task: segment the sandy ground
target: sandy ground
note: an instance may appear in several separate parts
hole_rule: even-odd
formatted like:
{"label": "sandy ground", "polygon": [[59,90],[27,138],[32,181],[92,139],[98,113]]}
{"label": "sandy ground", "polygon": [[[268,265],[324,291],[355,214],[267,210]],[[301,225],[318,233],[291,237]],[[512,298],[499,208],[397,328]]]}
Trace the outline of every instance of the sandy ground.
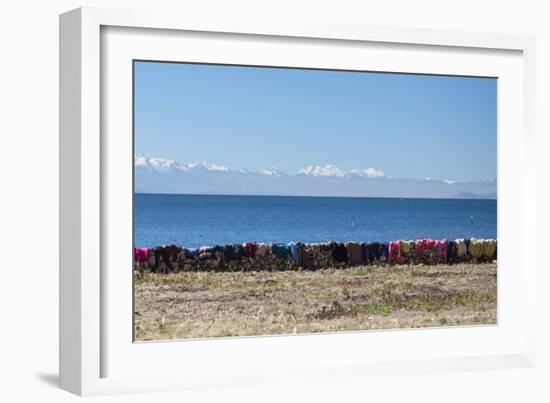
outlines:
{"label": "sandy ground", "polygon": [[135,306],[134,321],[136,341],[233,336],[301,333],[359,330],[486,324],[496,324],[497,290],[497,275],[496,264],[372,267],[360,267],[311,271],[251,272],[191,272],[171,274],[152,274],[136,275],[134,302]]}

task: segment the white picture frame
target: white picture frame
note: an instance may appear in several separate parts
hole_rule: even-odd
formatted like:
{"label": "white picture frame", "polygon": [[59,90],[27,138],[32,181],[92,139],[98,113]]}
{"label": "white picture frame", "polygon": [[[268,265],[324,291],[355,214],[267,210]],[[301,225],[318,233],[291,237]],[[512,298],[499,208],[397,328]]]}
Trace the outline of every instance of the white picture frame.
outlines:
{"label": "white picture frame", "polygon": [[[534,38],[528,36],[359,26],[318,22],[249,21],[245,19],[219,21],[140,10],[82,8],[60,15],[60,386],[78,395],[89,395],[245,385],[302,380],[336,380],[383,373],[393,375],[448,371],[528,367],[535,363],[535,291],[538,266],[534,254],[528,253],[529,241],[527,234],[536,232],[535,173],[533,118],[535,80],[534,69]],[[180,60],[262,65],[283,65],[438,74],[499,76],[498,217],[499,246],[498,325],[466,328],[368,332],[351,332],[314,335],[252,337],[148,343],[134,343],[128,328],[131,300],[127,291],[132,272],[110,269],[131,264],[131,249],[124,244],[131,215],[128,211],[131,144],[128,140],[131,89],[128,62],[134,59]],[[326,59],[327,51],[340,57]],[[168,357],[186,357],[178,361]]]}

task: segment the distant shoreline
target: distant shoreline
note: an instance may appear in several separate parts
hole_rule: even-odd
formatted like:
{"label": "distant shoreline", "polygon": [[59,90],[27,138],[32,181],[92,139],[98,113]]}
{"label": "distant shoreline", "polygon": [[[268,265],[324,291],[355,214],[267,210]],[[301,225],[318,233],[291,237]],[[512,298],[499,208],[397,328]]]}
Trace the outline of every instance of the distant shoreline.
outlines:
{"label": "distant shoreline", "polygon": [[467,197],[411,197],[405,196],[401,197],[393,196],[329,196],[307,195],[288,195],[264,194],[260,195],[252,194],[227,194],[205,193],[201,194],[193,193],[176,193],[162,192],[158,193],[142,192],[134,192],[134,195],[152,195],[175,196],[214,196],[218,197],[222,196],[233,197],[267,197],[290,198],[324,198],[347,199],[397,199],[420,200],[476,200],[497,201],[497,198]]}

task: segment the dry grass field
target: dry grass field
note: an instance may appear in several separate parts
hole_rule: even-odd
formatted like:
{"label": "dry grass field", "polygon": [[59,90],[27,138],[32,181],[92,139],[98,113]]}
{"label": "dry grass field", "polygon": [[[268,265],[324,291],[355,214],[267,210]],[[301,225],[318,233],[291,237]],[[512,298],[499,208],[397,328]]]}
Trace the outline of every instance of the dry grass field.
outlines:
{"label": "dry grass field", "polygon": [[134,320],[136,341],[254,335],[282,334],[444,326],[495,324],[497,308],[497,275],[496,264],[372,267],[359,267],[310,271],[247,272],[190,272],[171,274],[146,273],[135,277]]}

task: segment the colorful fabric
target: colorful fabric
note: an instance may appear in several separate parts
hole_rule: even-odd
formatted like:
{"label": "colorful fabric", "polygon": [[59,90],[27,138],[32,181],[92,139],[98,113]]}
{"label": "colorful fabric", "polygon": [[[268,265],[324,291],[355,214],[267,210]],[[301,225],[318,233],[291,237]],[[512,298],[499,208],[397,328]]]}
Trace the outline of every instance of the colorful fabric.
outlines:
{"label": "colorful fabric", "polygon": [[391,264],[394,262],[401,263],[401,242],[399,241],[392,241],[389,243],[388,252],[388,263]]}
{"label": "colorful fabric", "polygon": [[424,239],[420,240],[417,240],[417,248],[418,256],[421,257],[423,256],[426,245],[426,240]]}
{"label": "colorful fabric", "polygon": [[448,242],[445,238],[444,240],[437,240],[435,246],[436,251],[437,255],[441,262],[447,263],[447,258]]}
{"label": "colorful fabric", "polygon": [[407,254],[411,252],[413,247],[414,241],[401,241],[400,244],[401,251],[403,254]]}
{"label": "colorful fabric", "polygon": [[203,246],[198,249],[198,258],[201,260],[206,260],[215,258],[215,248],[211,246]]}
{"label": "colorful fabric", "polygon": [[454,241],[449,240],[448,242],[447,255],[447,262],[450,263],[454,263],[456,255],[456,242]]}
{"label": "colorful fabric", "polygon": [[457,257],[462,258],[466,257],[467,255],[467,247],[466,243],[464,239],[458,239],[454,242],[456,242],[457,248]]}
{"label": "colorful fabric", "polygon": [[247,242],[243,243],[243,245],[244,250],[243,251],[243,256],[248,258],[252,258],[255,257],[257,248],[257,244],[254,242]]}
{"label": "colorful fabric", "polygon": [[299,263],[300,261],[300,249],[299,244],[295,242],[292,242],[288,244],[290,251],[292,259],[295,263]]}
{"label": "colorful fabric", "polygon": [[418,256],[421,257],[428,252],[430,252],[434,250],[436,246],[436,241],[432,239],[420,239],[422,240],[417,240],[417,244]]}
{"label": "colorful fabric", "polygon": [[360,244],[355,242],[348,242],[346,243],[346,247],[348,254],[348,260],[349,264],[354,265],[358,265],[362,264],[363,260],[363,257],[362,248]]}
{"label": "colorful fabric", "polygon": [[144,263],[148,261],[150,256],[150,248],[140,248],[136,247],[135,249],[134,247],[134,258],[137,263]]}
{"label": "colorful fabric", "polygon": [[238,244],[234,244],[230,245],[226,245],[223,247],[223,251],[224,257],[227,261],[239,261],[242,259],[244,251],[244,247],[242,245]]}
{"label": "colorful fabric", "polygon": [[174,271],[172,263],[178,260],[181,253],[183,249],[175,245],[165,245],[158,248],[153,249],[155,259],[155,263],[152,271],[155,272],[159,269],[161,261],[166,265],[169,271]]}
{"label": "colorful fabric", "polygon": [[255,256],[260,257],[264,257],[268,255],[270,249],[269,245],[264,243],[259,243],[261,244],[257,244],[257,248],[256,251]]}
{"label": "colorful fabric", "polygon": [[[184,270],[223,270],[226,266],[233,270],[272,270],[299,266],[305,269],[315,269],[341,265],[347,263],[352,265],[401,264],[429,264],[445,263],[450,264],[467,261],[480,262],[490,261],[497,258],[497,239],[458,239],[454,241],[425,239],[414,241],[393,241],[388,244],[382,243],[359,243],[350,241],[344,244],[335,242],[304,244],[297,242],[286,244],[271,244],[248,242],[242,244],[219,246],[206,246],[196,249],[181,248],[175,245],[168,245],[152,248],[134,247],[134,260],[137,268],[151,271],[174,272]],[[240,260],[246,255],[251,260]]]}
{"label": "colorful fabric", "polygon": [[468,249],[468,253],[473,257],[478,259],[482,257],[483,253],[483,240],[475,239],[477,238],[473,238],[470,240],[470,244]]}
{"label": "colorful fabric", "polygon": [[348,252],[346,247],[345,244],[341,243],[335,243],[331,254],[333,261],[337,263],[347,263],[348,259]]}
{"label": "colorful fabric", "polygon": [[179,257],[182,250],[182,248],[181,248],[176,245],[166,245],[168,246],[163,246],[163,249],[166,255],[170,260],[174,261],[178,260]]}
{"label": "colorful fabric", "polygon": [[377,260],[382,263],[386,262],[388,256],[388,252],[389,248],[387,243],[379,243],[378,246]]}
{"label": "colorful fabric", "polygon": [[288,245],[280,244],[272,244],[271,247],[271,251],[277,258],[284,259],[288,259],[291,257],[291,253],[290,248]]}
{"label": "colorful fabric", "polygon": [[497,244],[496,240],[492,239],[482,240],[483,246],[483,256],[489,259],[492,259],[496,257],[496,250]]}
{"label": "colorful fabric", "polygon": [[365,256],[365,260],[366,264],[371,264],[375,263],[378,259],[379,254],[379,250],[380,244],[376,242],[372,243],[366,243],[365,246],[366,255]]}
{"label": "colorful fabric", "polygon": [[310,270],[315,268],[315,249],[314,245],[310,244],[303,244],[301,250],[301,262],[302,268],[306,270]]}
{"label": "colorful fabric", "polygon": [[182,248],[182,252],[184,256],[185,259],[194,259],[196,258],[198,253],[197,249],[193,248]]}

